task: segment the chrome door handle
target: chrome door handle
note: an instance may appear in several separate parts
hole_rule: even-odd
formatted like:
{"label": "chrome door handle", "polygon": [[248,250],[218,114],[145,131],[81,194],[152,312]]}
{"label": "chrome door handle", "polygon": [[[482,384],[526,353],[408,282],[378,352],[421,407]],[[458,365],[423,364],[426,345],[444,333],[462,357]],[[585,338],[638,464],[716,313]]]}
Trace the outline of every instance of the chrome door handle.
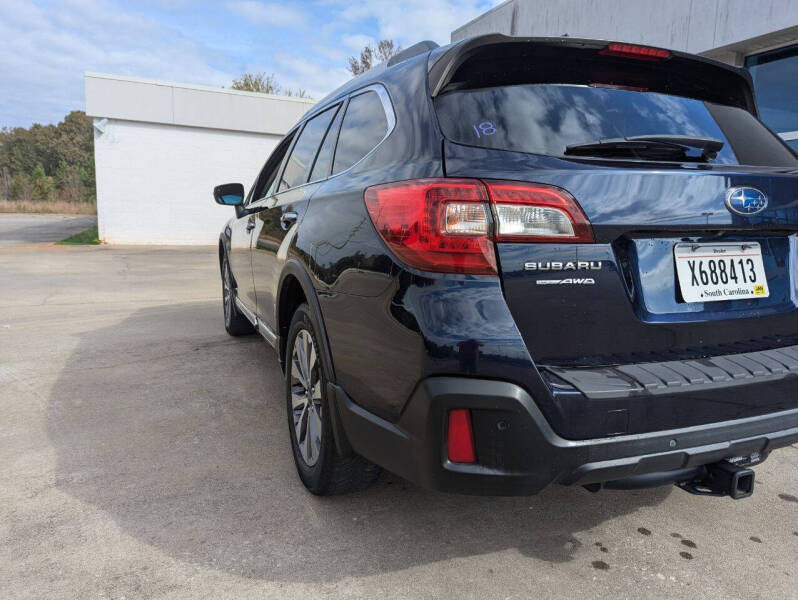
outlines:
{"label": "chrome door handle", "polygon": [[286,212],[281,215],[280,220],[281,227],[285,230],[288,230],[297,220],[298,216],[296,212],[290,211],[291,212]]}
{"label": "chrome door handle", "polygon": [[247,223],[246,227],[246,231],[248,232],[252,231],[255,227],[255,218],[251,216]]}

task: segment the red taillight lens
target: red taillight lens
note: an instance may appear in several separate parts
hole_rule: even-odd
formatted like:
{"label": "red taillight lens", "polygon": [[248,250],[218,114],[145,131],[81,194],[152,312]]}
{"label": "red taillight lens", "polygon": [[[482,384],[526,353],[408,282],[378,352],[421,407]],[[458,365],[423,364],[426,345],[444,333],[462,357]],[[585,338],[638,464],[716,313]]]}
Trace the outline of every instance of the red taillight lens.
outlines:
{"label": "red taillight lens", "polygon": [[671,57],[671,52],[667,50],[663,49],[639,45],[613,42],[600,51],[600,54],[640,60],[655,61],[661,61]]}
{"label": "red taillight lens", "polygon": [[493,242],[590,243],[594,241],[592,228],[576,200],[565,190],[549,185],[495,180],[457,179],[410,180],[369,187],[365,193],[365,201],[369,215],[377,231],[397,258],[408,266],[422,270],[442,273],[497,274],[497,264]]}
{"label": "red taillight lens", "polygon": [[435,272],[483,274],[497,274],[495,253],[490,235],[491,229],[487,194],[484,185],[479,180],[457,179],[419,179],[370,187],[366,190],[365,201],[370,216],[377,230],[394,254],[408,266]]}
{"label": "red taillight lens", "polygon": [[488,191],[496,216],[495,240],[499,241],[579,243],[592,243],[594,239],[592,228],[586,216],[576,201],[567,191],[553,186],[505,181],[486,181]]}
{"label": "red taillight lens", "polygon": [[474,442],[470,413],[467,409],[453,409],[448,412],[447,437],[447,453],[449,461],[460,463],[472,463],[476,462]]}

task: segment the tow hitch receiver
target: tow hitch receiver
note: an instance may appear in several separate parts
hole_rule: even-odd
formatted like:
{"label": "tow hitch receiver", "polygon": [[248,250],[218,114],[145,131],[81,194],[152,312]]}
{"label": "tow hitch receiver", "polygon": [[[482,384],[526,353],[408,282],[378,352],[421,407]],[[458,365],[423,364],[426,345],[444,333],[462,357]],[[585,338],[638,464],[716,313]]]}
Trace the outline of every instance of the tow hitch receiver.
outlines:
{"label": "tow hitch receiver", "polygon": [[729,496],[734,499],[741,499],[752,495],[754,487],[754,481],[755,475],[753,470],[741,467],[724,460],[714,464],[706,465],[703,478],[676,483],[680,488],[692,494],[715,496]]}

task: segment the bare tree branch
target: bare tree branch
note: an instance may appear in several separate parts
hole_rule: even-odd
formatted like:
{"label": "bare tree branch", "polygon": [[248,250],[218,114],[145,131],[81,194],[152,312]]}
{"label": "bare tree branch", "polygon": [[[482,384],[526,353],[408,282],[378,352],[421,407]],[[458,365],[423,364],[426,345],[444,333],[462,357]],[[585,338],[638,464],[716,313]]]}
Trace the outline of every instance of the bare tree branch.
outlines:
{"label": "bare tree branch", "polygon": [[349,71],[354,75],[358,75],[365,72],[375,65],[388,60],[396,54],[401,51],[401,46],[395,44],[393,40],[379,40],[376,48],[370,44],[364,47],[360,53],[360,57],[349,57],[347,61]]}
{"label": "bare tree branch", "polygon": [[309,98],[306,90],[302,88],[295,90],[284,88],[278,83],[274,74],[256,73],[246,73],[241,75],[238,79],[234,79],[232,83],[232,89],[246,91],[303,98]]}

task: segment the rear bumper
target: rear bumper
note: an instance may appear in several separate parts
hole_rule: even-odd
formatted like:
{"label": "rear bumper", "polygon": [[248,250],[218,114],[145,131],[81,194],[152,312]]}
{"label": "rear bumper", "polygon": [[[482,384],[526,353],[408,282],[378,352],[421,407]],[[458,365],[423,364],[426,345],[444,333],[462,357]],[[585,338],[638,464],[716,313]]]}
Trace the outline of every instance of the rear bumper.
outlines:
{"label": "rear bumper", "polygon": [[[355,452],[421,486],[449,492],[488,495],[526,495],[536,493],[551,483],[586,484],[619,480],[644,474],[683,470],[733,457],[759,453],[763,458],[772,450],[798,441],[798,409],[743,419],[650,433],[584,440],[566,440],[554,432],[531,397],[519,386],[506,382],[454,377],[432,377],[420,382],[397,423],[390,423],[354,404],[339,387],[331,385],[329,397],[333,399],[335,426]],[[445,450],[445,415],[449,408],[471,408],[479,464],[458,464],[447,461]]]}

